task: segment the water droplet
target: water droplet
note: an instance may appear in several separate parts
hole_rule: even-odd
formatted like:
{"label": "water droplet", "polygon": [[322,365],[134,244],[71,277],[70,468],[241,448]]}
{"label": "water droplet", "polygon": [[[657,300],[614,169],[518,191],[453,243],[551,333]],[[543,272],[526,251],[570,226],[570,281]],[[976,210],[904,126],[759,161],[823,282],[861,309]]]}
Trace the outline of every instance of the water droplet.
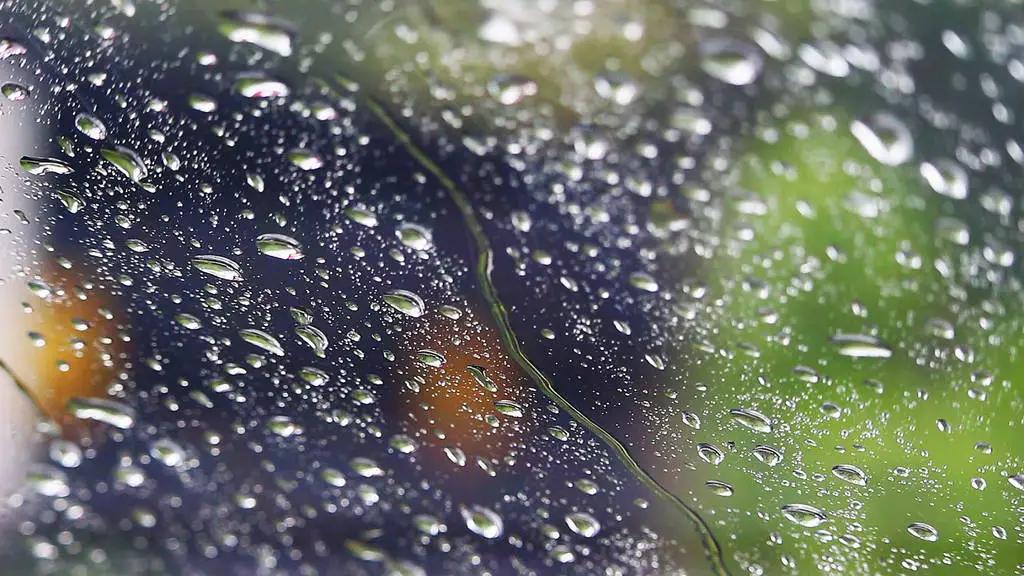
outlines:
{"label": "water droplet", "polygon": [[24,100],[30,96],[30,90],[27,86],[14,82],[5,82],[0,88],[0,92],[10,101],[15,102]]}
{"label": "water droplet", "polygon": [[701,423],[700,419],[698,415],[692,412],[688,411],[684,411],[682,414],[682,419],[683,423],[692,428],[699,430],[701,427]]}
{"label": "water droplet", "polygon": [[716,465],[720,464],[725,459],[725,454],[717,447],[708,443],[700,443],[697,447],[697,451],[700,458],[706,462]]}
{"label": "water droplet", "polygon": [[833,467],[832,472],[836,477],[853,484],[863,486],[867,484],[867,476],[861,469],[852,465],[842,464]]}
{"label": "water droplet", "polygon": [[384,470],[374,461],[368,458],[360,457],[352,459],[350,463],[352,470],[362,477],[365,478],[379,477],[385,474]]}
{"label": "water droplet", "polygon": [[67,405],[68,411],[74,416],[81,419],[99,421],[121,429],[129,429],[135,425],[135,411],[126,404],[113,400],[98,398],[72,398]]}
{"label": "water droplet", "polygon": [[933,542],[938,540],[939,536],[938,530],[928,524],[919,522],[915,522],[906,527],[909,533],[923,540]]}
{"label": "water droplet", "polygon": [[239,77],[236,81],[234,87],[235,91],[246,98],[261,99],[287,97],[290,92],[289,87],[283,82],[262,75],[254,74]]}
{"label": "water droplet", "polygon": [[312,171],[317,170],[323,167],[324,163],[323,159],[317,154],[311,151],[303,149],[294,149],[289,151],[286,155],[287,160],[292,164],[298,168],[305,171]]}
{"label": "water droplet", "polygon": [[386,303],[394,309],[408,316],[415,318],[422,316],[425,310],[425,303],[417,294],[406,290],[396,289],[388,292],[383,297]]}
{"label": "water droplet", "polygon": [[26,473],[26,482],[34,489],[37,494],[47,497],[60,498],[67,497],[70,493],[70,487],[68,484],[67,474],[59,469],[50,465],[36,464]]}
{"label": "water droplet", "polygon": [[108,132],[104,123],[97,117],[84,113],[79,113],[75,119],[75,127],[84,135],[94,140],[104,140],[107,136]]}
{"label": "water droplet", "polygon": [[819,509],[809,505],[801,504],[788,504],[781,507],[783,515],[790,521],[805,527],[813,528],[818,526],[827,521],[827,517],[825,513]]}
{"label": "water droplet", "polygon": [[261,235],[256,238],[257,249],[263,254],[277,258],[287,260],[295,260],[302,259],[304,256],[301,243],[289,236],[281,234],[270,233]]}
{"label": "water droplet", "polygon": [[658,291],[659,289],[658,283],[650,275],[640,272],[631,274],[630,279],[630,283],[635,287],[644,291],[653,293]]}
{"label": "water droplet", "polygon": [[62,175],[72,173],[74,170],[70,165],[63,161],[53,158],[47,158],[28,156],[21,156],[20,163],[21,168],[33,175],[57,174]]}
{"label": "water droplet", "polygon": [[466,368],[471,374],[476,382],[487,391],[494,393],[498,392],[498,387],[486,373],[483,367],[475,365],[470,365]]}
{"label": "water droplet", "polygon": [[401,454],[410,454],[417,449],[417,445],[409,436],[402,434],[397,434],[392,437],[390,441],[390,446]]}
{"label": "water droplet", "polygon": [[569,440],[569,432],[563,428],[559,426],[553,426],[548,428],[548,432],[550,436],[560,441],[564,442]]}
{"label": "water droplet", "polygon": [[705,484],[713,494],[724,497],[728,497],[734,495],[734,487],[726,483],[715,480],[709,480],[705,482]]}
{"label": "water droplet", "polygon": [[293,42],[296,35],[293,26],[287,21],[256,12],[230,11],[222,14],[219,28],[220,32],[230,40],[239,43],[249,43],[270,51],[284,57],[291,56],[293,49]]}
{"label": "water droplet", "polygon": [[150,455],[158,461],[169,467],[175,467],[185,462],[187,456],[185,451],[178,443],[166,438],[155,441],[150,449]]}
{"label": "water droplet", "polygon": [[284,438],[302,434],[303,430],[302,426],[294,422],[290,417],[281,415],[270,417],[267,423],[267,428],[274,434]]}
{"label": "water droplet", "polygon": [[492,510],[481,506],[474,505],[470,507],[460,506],[460,512],[468,529],[474,533],[488,539],[494,539],[499,537],[503,532],[503,522],[500,516]]}
{"label": "water droplet", "polygon": [[377,217],[373,212],[364,208],[352,207],[345,210],[345,214],[353,221],[366,227],[373,228],[379,224]]}
{"label": "water droplet", "polygon": [[781,462],[783,458],[783,455],[781,451],[774,447],[766,445],[759,445],[754,448],[753,453],[758,460],[769,466],[774,466]]}
{"label": "water droplet", "polygon": [[239,331],[240,337],[247,342],[277,356],[284,356],[284,350],[276,338],[261,330],[252,328],[248,329],[243,329]]}
{"label": "water droplet", "polygon": [[81,209],[85,207],[85,202],[80,197],[73,193],[61,190],[57,190],[56,193],[61,203],[68,212],[72,214],[78,213]]}
{"label": "water droplet", "polygon": [[565,521],[568,527],[574,532],[586,538],[591,538],[597,535],[601,528],[600,523],[592,516],[583,512],[574,512],[569,514],[565,517]]}
{"label": "water droplet", "polygon": [[536,94],[538,88],[536,82],[525,76],[514,74],[499,74],[494,77],[488,82],[487,87],[488,94],[504,105],[510,106],[518,103],[524,99]]}
{"label": "water droplet", "polygon": [[424,349],[416,352],[416,358],[420,363],[433,368],[439,368],[443,366],[446,361],[445,357],[439,352],[429,349]]}
{"label": "water droplet", "polygon": [[756,47],[747,43],[728,38],[716,38],[701,43],[699,48],[701,59],[701,67],[704,72],[716,79],[735,86],[749,85],[757,79],[763,69],[763,57]]}
{"label": "water droplet", "polygon": [[436,536],[446,529],[445,525],[437,518],[429,515],[421,514],[413,517],[413,523],[420,532],[432,536]]}
{"label": "water droplet", "polygon": [[509,400],[500,400],[495,403],[495,407],[497,411],[504,415],[516,418],[522,418],[524,414],[521,406],[516,402]]}
{"label": "water droplet", "polygon": [[328,485],[335,487],[344,487],[347,482],[345,477],[342,472],[334,468],[328,468],[323,469],[321,473],[321,477]]}
{"label": "water droplet", "polygon": [[200,255],[192,258],[192,264],[196,269],[219,278],[232,281],[240,281],[242,278],[240,266],[234,261],[224,257],[215,255]]}
{"label": "water droplet", "polygon": [[587,479],[580,479],[575,482],[575,487],[585,494],[590,495],[595,495],[599,491],[599,487],[597,483],[591,480]]}
{"label": "water droplet", "polygon": [[968,176],[966,170],[956,161],[948,159],[940,159],[933,162],[923,162],[920,167],[920,174],[935,192],[947,197],[960,200],[966,198],[968,194]]}
{"label": "water droplet", "polygon": [[606,100],[620,106],[626,106],[632,103],[635,99],[639,92],[639,86],[628,76],[621,73],[604,73],[597,76],[594,81],[594,87],[597,94]]}
{"label": "water droplet", "polygon": [[468,461],[465,453],[461,448],[455,447],[444,447],[443,451],[450,461],[457,466],[464,467]]}
{"label": "water droplet", "polygon": [[886,344],[876,337],[864,334],[851,334],[839,333],[832,337],[833,344],[838,345],[839,353],[842,355],[854,358],[889,358],[892,354],[892,349]]}
{"label": "water droplet", "polygon": [[295,328],[295,333],[309,346],[313,349],[315,354],[321,358],[325,356],[325,352],[329,342],[327,336],[319,329],[311,325],[303,325]]}
{"label": "water droplet", "polygon": [[196,330],[202,327],[201,321],[195,316],[185,313],[177,314],[175,318],[178,324],[190,330]]}
{"label": "water droplet", "polygon": [[432,239],[430,231],[419,225],[411,223],[403,223],[398,227],[396,232],[397,236],[402,243],[408,247],[417,250],[426,250],[430,248],[432,244]]}
{"label": "water droplet", "polygon": [[912,136],[910,131],[903,122],[893,115],[885,112],[879,112],[865,119],[853,121],[850,128],[852,134],[872,157],[879,162],[888,166],[894,166],[902,164],[909,160],[913,154],[914,149]]}
{"label": "water droplet", "polygon": [[148,176],[148,170],[145,164],[135,151],[123,146],[116,146],[112,148],[105,148],[100,151],[102,158],[115,168],[119,172],[136,182],[140,182]]}
{"label": "water droplet", "polygon": [[770,419],[764,415],[754,410],[743,408],[734,408],[729,411],[730,417],[736,422],[750,429],[758,432],[767,433],[772,432],[772,427]]}

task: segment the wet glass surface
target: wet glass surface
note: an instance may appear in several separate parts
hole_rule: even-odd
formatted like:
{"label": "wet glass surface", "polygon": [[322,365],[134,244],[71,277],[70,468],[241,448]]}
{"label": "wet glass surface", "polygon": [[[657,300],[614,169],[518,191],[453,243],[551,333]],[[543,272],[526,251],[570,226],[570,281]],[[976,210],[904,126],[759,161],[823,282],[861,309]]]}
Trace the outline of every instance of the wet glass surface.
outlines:
{"label": "wet glass surface", "polygon": [[0,0],[0,316],[7,325],[0,348],[0,438],[6,465],[0,472],[0,562],[10,574],[751,574],[1023,574],[1024,487],[1022,343],[1019,182],[1024,156],[1016,110],[1024,80],[1024,8],[1014,2],[633,1],[253,2]]}

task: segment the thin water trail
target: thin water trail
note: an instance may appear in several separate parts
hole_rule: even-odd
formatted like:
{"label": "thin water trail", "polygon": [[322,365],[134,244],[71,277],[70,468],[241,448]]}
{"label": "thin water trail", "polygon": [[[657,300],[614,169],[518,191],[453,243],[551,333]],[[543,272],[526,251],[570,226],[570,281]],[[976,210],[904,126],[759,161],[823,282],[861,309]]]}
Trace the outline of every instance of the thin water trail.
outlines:
{"label": "thin water trail", "polygon": [[[396,121],[384,107],[373,98],[363,93],[361,98],[371,111],[392,133],[410,155],[440,182],[458,209],[473,241],[476,256],[475,273],[507,352],[542,392],[577,422],[604,442],[635,477],[657,496],[675,509],[693,523],[699,535],[712,571],[717,576],[729,576],[721,547],[707,523],[698,512],[665,487],[637,462],[623,443],[577,408],[558,391],[554,384],[529,358],[523,350],[509,320],[507,311],[491,278],[493,255],[488,238],[467,195],[428,155]],[[353,85],[347,78],[337,77],[341,85]]]}
{"label": "thin water trail", "polygon": [[33,393],[27,385],[10,367],[7,363],[0,359],[0,372],[6,375],[14,385],[20,394],[28,400],[33,407],[38,416],[42,421],[52,425],[56,425],[55,421],[49,416]]}

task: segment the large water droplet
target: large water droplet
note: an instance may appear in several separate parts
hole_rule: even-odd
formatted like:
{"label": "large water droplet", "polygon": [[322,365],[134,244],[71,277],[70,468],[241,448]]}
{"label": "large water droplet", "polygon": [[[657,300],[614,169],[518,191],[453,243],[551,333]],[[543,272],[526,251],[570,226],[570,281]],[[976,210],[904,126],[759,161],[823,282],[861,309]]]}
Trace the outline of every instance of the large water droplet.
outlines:
{"label": "large water droplet", "polygon": [[287,21],[256,12],[230,11],[222,14],[219,29],[221,33],[233,42],[252,44],[285,57],[290,56],[293,51],[293,42],[296,35],[293,26]]}
{"label": "large water droplet", "polygon": [[104,123],[97,117],[85,113],[81,113],[76,116],[75,123],[76,128],[84,135],[94,140],[104,140],[107,136],[107,129]]}
{"label": "large water droplet", "polygon": [[734,408],[729,411],[730,417],[736,422],[752,430],[764,433],[768,433],[772,431],[772,427],[770,419],[766,416],[754,410],[743,408]]}
{"label": "large water droplet", "polygon": [[790,521],[803,526],[812,528],[820,525],[827,521],[827,517],[825,513],[819,509],[809,505],[801,504],[788,504],[781,507],[783,515]]}
{"label": "large water droplet", "polygon": [[923,162],[920,167],[920,174],[935,192],[947,197],[960,200],[966,198],[968,194],[968,176],[966,170],[956,161],[948,159],[940,159],[933,162]]}
{"label": "large water droplet", "polygon": [[737,86],[748,85],[755,81],[761,73],[763,66],[763,57],[756,47],[748,43],[728,38],[717,38],[700,43],[701,68],[709,75],[723,82]]}
{"label": "large water droplet", "polygon": [[128,429],[135,425],[135,411],[126,404],[113,400],[98,398],[72,398],[68,403],[68,411],[77,418],[102,422],[121,429]]}
{"label": "large water droplet", "polygon": [[269,233],[260,235],[256,239],[257,248],[262,253],[266,255],[281,259],[290,260],[295,260],[300,259],[304,256],[301,243],[292,237],[281,234]]}
{"label": "large water droplet", "polygon": [[386,303],[394,309],[413,318],[417,318],[422,316],[425,310],[425,304],[419,296],[411,291],[397,289],[388,292],[383,297]]}
{"label": "large water droplet", "polygon": [[582,512],[573,512],[566,516],[565,521],[568,527],[574,532],[587,538],[591,538],[597,535],[601,528],[600,524],[592,515]]}
{"label": "large water droplet", "polygon": [[201,271],[219,278],[232,281],[240,281],[242,278],[240,266],[234,261],[224,257],[215,255],[200,255],[192,258],[192,263],[195,268]]}
{"label": "large water droplet", "polygon": [[939,540],[939,534],[937,529],[928,524],[920,522],[914,522],[907,527],[908,532],[916,537],[926,541],[933,542]]}
{"label": "large water droplet", "polygon": [[243,329],[239,331],[240,337],[247,342],[264,350],[278,356],[284,356],[284,350],[278,340],[268,333],[258,329],[251,328],[249,329]]}
{"label": "large water droplet", "polygon": [[833,467],[832,471],[835,476],[850,483],[862,486],[866,485],[867,479],[865,472],[853,465],[842,464]]}
{"label": "large water droplet", "polygon": [[470,507],[460,506],[460,512],[468,529],[474,533],[488,539],[494,539],[499,537],[503,532],[503,522],[500,516],[492,510],[481,506],[474,505]]}
{"label": "large water droplet", "polygon": [[871,156],[880,163],[890,166],[900,165],[910,159],[914,150],[913,139],[910,131],[903,122],[891,114],[884,112],[879,112],[863,120],[857,120],[851,123],[851,132],[854,136]]}

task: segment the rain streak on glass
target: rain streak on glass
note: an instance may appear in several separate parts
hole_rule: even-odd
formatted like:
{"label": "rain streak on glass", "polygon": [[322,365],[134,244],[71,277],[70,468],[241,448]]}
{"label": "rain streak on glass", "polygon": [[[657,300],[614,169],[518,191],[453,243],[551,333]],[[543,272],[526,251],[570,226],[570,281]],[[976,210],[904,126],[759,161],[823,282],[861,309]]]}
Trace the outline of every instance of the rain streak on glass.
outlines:
{"label": "rain streak on glass", "polygon": [[1024,337],[1020,172],[1024,164],[1024,12],[1018,2],[555,0],[523,2],[493,0],[300,2],[6,0],[0,6],[0,310],[7,329],[0,346],[1,444],[7,464],[0,473],[0,563],[3,574],[335,574],[796,575],[1019,574],[1024,563],[1024,398],[1020,382]]}

